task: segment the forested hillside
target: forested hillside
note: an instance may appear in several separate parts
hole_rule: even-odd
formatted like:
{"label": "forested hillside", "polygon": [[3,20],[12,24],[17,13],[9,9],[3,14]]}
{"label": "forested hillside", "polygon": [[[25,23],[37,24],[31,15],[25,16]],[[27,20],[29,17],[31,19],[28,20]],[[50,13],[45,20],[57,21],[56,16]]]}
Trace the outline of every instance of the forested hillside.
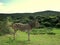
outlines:
{"label": "forested hillside", "polygon": [[36,12],[32,13],[16,13],[6,14],[2,13],[4,14],[0,13],[0,21],[6,20],[7,18],[8,17],[9,17],[11,21],[17,22],[21,22],[25,23],[29,21],[30,19],[35,18],[39,20],[41,27],[47,26],[48,28],[48,26],[53,27],[60,27],[60,12],[55,11],[51,11],[47,10],[49,11]]}

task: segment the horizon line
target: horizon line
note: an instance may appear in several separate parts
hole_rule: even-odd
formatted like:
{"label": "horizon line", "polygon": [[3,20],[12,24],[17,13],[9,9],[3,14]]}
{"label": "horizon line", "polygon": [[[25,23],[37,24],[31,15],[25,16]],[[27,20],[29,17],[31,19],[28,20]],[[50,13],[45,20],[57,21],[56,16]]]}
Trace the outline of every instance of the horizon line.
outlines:
{"label": "horizon line", "polygon": [[41,11],[30,12],[8,12],[10,13],[6,12],[0,12],[0,14],[11,14],[22,13],[35,13],[39,12],[50,11],[54,11],[52,12],[56,11],[54,12],[60,12],[60,11],[54,10],[43,10]]}

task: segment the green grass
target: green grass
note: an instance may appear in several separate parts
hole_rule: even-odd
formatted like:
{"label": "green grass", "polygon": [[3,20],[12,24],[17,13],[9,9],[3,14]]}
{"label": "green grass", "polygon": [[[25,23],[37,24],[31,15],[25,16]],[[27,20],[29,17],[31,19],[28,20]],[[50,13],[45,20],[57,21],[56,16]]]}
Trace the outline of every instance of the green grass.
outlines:
{"label": "green grass", "polygon": [[60,45],[60,29],[55,29],[54,27],[53,32],[57,34],[55,35],[50,35],[46,34],[42,35],[43,34],[38,35],[40,34],[36,35],[32,35],[31,33],[30,37],[31,38],[29,43],[27,40],[29,38],[27,37],[27,33],[18,31],[16,34],[16,36],[15,40],[13,40],[13,36],[11,35],[0,36],[0,45]]}

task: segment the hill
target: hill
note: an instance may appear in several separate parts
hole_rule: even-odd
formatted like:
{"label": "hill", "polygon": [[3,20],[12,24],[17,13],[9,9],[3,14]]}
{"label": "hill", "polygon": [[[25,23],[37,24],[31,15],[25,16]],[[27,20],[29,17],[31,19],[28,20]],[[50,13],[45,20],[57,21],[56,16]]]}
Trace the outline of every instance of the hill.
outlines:
{"label": "hill", "polygon": [[9,13],[11,14],[0,13],[0,16],[29,16],[34,15],[32,16],[43,15],[60,15],[60,12],[56,11],[46,10],[47,11],[43,11],[31,13]]}

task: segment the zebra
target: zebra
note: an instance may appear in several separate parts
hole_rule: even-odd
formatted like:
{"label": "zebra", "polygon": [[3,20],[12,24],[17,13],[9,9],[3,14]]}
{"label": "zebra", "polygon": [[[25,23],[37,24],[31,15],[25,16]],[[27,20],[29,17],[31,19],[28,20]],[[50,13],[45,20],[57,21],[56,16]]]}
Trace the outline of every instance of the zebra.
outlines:
{"label": "zebra", "polygon": [[30,32],[32,29],[33,28],[38,28],[40,25],[38,21],[37,20],[34,20],[30,21],[30,22],[25,24],[21,23],[11,23],[13,24],[9,27],[12,27],[14,29],[14,33],[13,34],[15,40],[15,34],[18,30],[23,31],[27,31],[28,35],[28,41],[30,41]]}

